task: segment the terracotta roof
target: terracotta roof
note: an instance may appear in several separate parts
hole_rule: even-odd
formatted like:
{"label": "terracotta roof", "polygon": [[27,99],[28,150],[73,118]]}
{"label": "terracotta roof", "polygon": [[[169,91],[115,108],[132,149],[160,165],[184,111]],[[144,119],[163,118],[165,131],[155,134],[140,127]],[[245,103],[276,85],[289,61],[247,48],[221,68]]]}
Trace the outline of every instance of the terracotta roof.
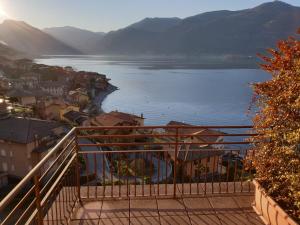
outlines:
{"label": "terracotta roof", "polygon": [[82,124],[82,122],[88,119],[88,115],[84,113],[71,110],[72,111],[66,112],[68,113],[63,114],[64,117],[70,121],[74,122],[78,124]]}
{"label": "terracotta roof", "polygon": [[33,96],[36,97],[40,97],[47,96],[48,94],[39,89],[13,89],[9,91],[6,95],[6,96],[11,97],[29,97]]}
{"label": "terracotta roof", "polygon": [[123,120],[119,118],[106,113],[104,113],[92,119],[91,123],[93,124],[91,125],[111,126],[115,126],[123,122],[125,120]]}
{"label": "terracotta roof", "polygon": [[[194,134],[209,135],[214,134],[220,136],[203,136],[195,137],[201,141],[210,142],[214,142],[220,137],[226,133],[224,133],[216,130],[201,128],[187,128],[183,129],[179,129],[179,134],[185,134],[190,135]],[[185,123],[175,121],[171,121],[166,125],[171,126],[185,126],[183,127],[193,126],[193,125]],[[166,131],[170,133],[174,133],[176,130],[173,128],[167,128]]]}
{"label": "terracotta roof", "polygon": [[127,121],[131,121],[137,119],[141,119],[142,117],[134,115],[135,114],[130,114],[122,112],[114,111],[110,112],[109,114],[113,116],[121,119]]}
{"label": "terracotta roof", "polygon": [[219,135],[217,136],[200,136],[201,139],[207,142],[216,142],[218,139],[219,138],[226,133],[215,130],[209,129],[204,129],[200,131],[199,131],[193,134],[197,135],[195,134],[206,135]]}
{"label": "terracotta roof", "polygon": [[120,125],[125,122],[126,123],[135,125],[137,123],[136,119],[140,119],[142,117],[138,117],[138,116],[126,113],[114,111],[113,111],[109,113],[104,113],[98,116],[97,116],[90,120],[91,124],[91,125],[110,126],[115,126]]}
{"label": "terracotta roof", "polygon": [[183,145],[178,153],[178,159],[184,161],[192,161],[199,160],[204,158],[216,156],[220,156],[224,154],[224,150],[216,149],[212,149],[208,147],[204,147],[200,148],[192,145],[189,150],[187,150],[185,145]]}
{"label": "terracotta roof", "polygon": [[43,81],[45,82],[40,82],[41,87],[48,88],[64,88],[64,84],[63,82],[55,81]]}

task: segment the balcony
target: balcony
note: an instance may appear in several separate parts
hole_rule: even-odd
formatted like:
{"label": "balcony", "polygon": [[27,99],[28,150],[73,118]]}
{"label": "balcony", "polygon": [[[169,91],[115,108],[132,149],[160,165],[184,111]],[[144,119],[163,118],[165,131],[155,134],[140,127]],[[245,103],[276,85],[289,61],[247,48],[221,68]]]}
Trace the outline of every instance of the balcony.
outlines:
{"label": "balcony", "polygon": [[253,193],[252,179],[254,170],[249,156],[256,153],[251,149],[251,143],[248,138],[255,135],[249,126],[123,126],[119,127],[83,127],[73,128],[29,173],[0,203],[1,224],[155,224],[263,224],[259,217],[252,209]]}

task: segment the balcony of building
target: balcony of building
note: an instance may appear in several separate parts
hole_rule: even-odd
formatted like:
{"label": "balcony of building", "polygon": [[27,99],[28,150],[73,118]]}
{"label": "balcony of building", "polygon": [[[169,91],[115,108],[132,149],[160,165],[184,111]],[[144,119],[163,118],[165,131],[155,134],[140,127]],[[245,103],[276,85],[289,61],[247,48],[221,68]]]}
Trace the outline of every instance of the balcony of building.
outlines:
{"label": "balcony of building", "polygon": [[255,135],[249,126],[143,126],[123,127],[82,127],[74,128],[60,141],[0,203],[1,224],[173,224],[263,224],[259,217],[252,208],[254,193],[252,182],[254,170],[250,156],[256,153],[251,149],[250,137]]}

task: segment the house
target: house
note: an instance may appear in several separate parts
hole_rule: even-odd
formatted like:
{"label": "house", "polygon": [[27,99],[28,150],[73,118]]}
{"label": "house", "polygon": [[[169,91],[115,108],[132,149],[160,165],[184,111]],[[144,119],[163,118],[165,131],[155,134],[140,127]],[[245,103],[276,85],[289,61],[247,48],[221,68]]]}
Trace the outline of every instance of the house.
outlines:
{"label": "house", "polygon": [[181,172],[184,177],[197,178],[201,178],[214,175],[218,173],[222,166],[219,165],[220,157],[224,154],[224,150],[211,148],[209,145],[201,147],[198,145],[181,145],[177,156],[178,162],[178,166],[181,170]]}
{"label": "house", "polygon": [[42,81],[44,82],[40,82],[40,86],[42,90],[50,95],[55,96],[57,97],[62,96],[65,94],[65,86],[63,82],[57,81]]}
{"label": "house", "polygon": [[61,121],[65,119],[64,118],[63,115],[68,112],[71,111],[79,111],[79,107],[77,106],[72,105],[59,98],[53,98],[55,99],[50,98],[52,99],[41,100],[37,105],[37,110],[39,115],[42,119],[53,120]]}
{"label": "house", "polygon": [[3,172],[0,172],[0,189],[8,185],[8,174]]}
{"label": "house", "polygon": [[[177,157],[180,162],[177,169],[180,169],[184,176],[189,177],[194,177],[199,175],[199,169],[204,169],[206,174],[211,174],[218,171],[219,160],[220,156],[224,154],[222,142],[224,133],[220,131],[210,129],[200,128],[193,128],[192,125],[180,122],[174,121],[170,121],[166,126],[181,126],[185,129],[178,129],[178,133],[179,135],[178,140],[181,144],[178,145]],[[172,143],[176,142],[176,129],[169,127],[164,130],[165,133],[174,135],[174,137],[165,137],[155,138],[160,142],[168,142]],[[169,144],[171,145],[163,145],[163,149],[167,151],[170,158],[174,161],[175,159],[175,145]]]}
{"label": "house", "polygon": [[24,58],[22,59],[18,59],[14,61],[15,66],[19,69],[25,70],[29,70],[32,69],[33,64],[33,60]]}
{"label": "house", "polygon": [[84,105],[90,101],[88,100],[90,100],[88,95],[86,91],[81,88],[78,88],[78,89],[70,91],[69,92],[68,98],[70,101],[79,105]]}
{"label": "house", "polygon": [[109,113],[103,113],[100,115],[90,119],[88,123],[92,126],[143,126],[144,124],[144,120],[143,115],[139,116],[138,116],[131,114],[115,111],[113,111]]}
{"label": "house", "polygon": [[23,75],[18,79],[11,79],[9,80],[12,88],[20,89],[24,88],[26,89],[30,89],[37,88],[39,85],[39,81],[38,76],[40,75],[33,73],[28,73]]}
{"label": "house", "polygon": [[9,80],[5,77],[0,75],[0,91],[2,92],[3,91],[7,91],[9,87]]}
{"label": "house", "polygon": [[32,91],[23,89],[13,89],[9,91],[6,94],[7,97],[12,98],[20,104],[26,106],[35,105],[37,103],[37,99],[35,94]]}
{"label": "house", "polygon": [[81,125],[85,125],[86,121],[88,121],[88,115],[82,112],[71,110],[62,115],[64,121],[65,121],[76,126]]}
{"label": "house", "polygon": [[9,116],[5,113],[0,113],[0,170],[6,173],[10,176],[19,177],[23,177],[48,153],[49,149],[56,144],[59,138],[64,132],[64,128],[60,123],[30,118],[25,118]]}
{"label": "house", "polygon": [[[193,142],[214,143],[218,143],[222,142],[224,138],[223,136],[225,133],[223,132],[211,129],[201,128],[193,128],[191,124],[184,123],[175,121],[171,121],[166,125],[169,126],[181,126],[185,128],[183,129],[178,128],[178,134],[181,135],[187,135],[187,137],[180,137],[185,139],[185,141]],[[172,133],[175,134],[177,129],[173,128],[167,128],[164,130],[168,133]],[[213,147],[218,148],[222,148],[223,146],[224,145],[217,144],[213,144]]]}

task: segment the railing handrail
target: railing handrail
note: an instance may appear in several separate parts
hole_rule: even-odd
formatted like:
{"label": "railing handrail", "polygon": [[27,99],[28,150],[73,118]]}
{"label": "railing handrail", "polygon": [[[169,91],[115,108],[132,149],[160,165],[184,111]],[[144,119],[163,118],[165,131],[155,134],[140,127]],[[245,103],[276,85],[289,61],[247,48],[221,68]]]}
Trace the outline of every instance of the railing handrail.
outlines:
{"label": "railing handrail", "polygon": [[75,129],[82,130],[93,130],[116,129],[154,129],[158,128],[175,129],[179,128],[178,129],[182,128],[187,129],[195,129],[199,128],[208,129],[239,129],[244,128],[246,129],[253,128],[253,125],[237,125],[225,126],[227,125],[221,126],[217,126],[211,125],[213,126],[206,125],[208,126],[196,125],[166,125],[154,126],[150,125],[152,126],[84,126],[78,127]]}
{"label": "railing handrail", "polygon": [[67,135],[66,135],[57,143],[35,167],[31,170],[29,172],[10,192],[4,197],[0,203],[0,211],[4,210],[4,209],[9,203],[20,191],[34,176],[38,171],[52,156],[67,139],[73,134],[76,129],[75,127],[69,131]]}
{"label": "railing handrail", "polygon": [[[201,149],[195,149],[188,147],[188,151],[192,153],[203,152],[235,151],[240,153],[242,149],[235,149],[237,146],[223,146],[224,145],[232,145],[253,143],[253,141],[248,139],[242,139],[242,141],[231,139],[225,140],[217,138],[211,139],[201,139],[201,137],[239,137],[248,136],[250,137],[258,135],[252,131],[253,126],[249,125],[237,126],[213,126],[164,125],[160,126],[120,126],[74,127],[45,155],[12,190],[0,203],[0,211],[4,210],[6,206],[12,202],[19,193],[23,194],[22,191],[34,179],[33,187],[35,191],[35,195],[31,193],[30,197],[34,197],[32,204],[36,205],[34,209],[35,214],[32,214],[28,221],[36,217],[41,222],[45,214],[42,210],[46,209],[51,202],[46,202],[50,199],[52,192],[55,196],[55,191],[59,190],[59,180],[53,179],[61,179],[67,173],[72,176],[76,175],[74,181],[77,187],[77,196],[75,193],[75,201],[81,200],[80,187],[80,170],[83,165],[80,165],[81,161],[87,162],[94,159],[94,164],[95,176],[97,177],[98,170],[96,166],[100,158],[96,155],[119,154],[118,168],[122,167],[120,163],[122,154],[141,153],[146,153],[146,157],[150,156],[151,159],[156,156],[148,153],[158,153],[156,158],[157,166],[157,181],[150,182],[157,182],[158,188],[160,181],[160,175],[164,174],[161,168],[163,168],[166,177],[171,175],[166,175],[175,168],[172,177],[174,190],[172,195],[176,198],[178,176],[176,170],[179,161],[177,157],[181,151],[181,145],[197,145],[201,147],[206,144],[207,148]],[[223,132],[205,134],[188,132],[179,132],[183,130],[192,130],[219,129]],[[116,131],[117,129],[124,130],[140,130],[145,132],[134,132],[134,134],[113,134],[113,132],[100,132],[108,130]],[[24,207],[25,200],[28,199],[29,194],[26,194],[21,201],[6,218],[5,222],[12,218],[13,214],[20,206]],[[95,148],[79,148],[82,147],[99,147],[102,146],[128,147],[126,148],[117,148],[112,151],[103,148],[96,152]],[[148,149],[151,145],[170,145],[168,149]],[[212,177],[210,181],[213,185],[215,173],[219,170],[219,163],[215,172],[215,162],[216,158],[214,156]],[[122,140],[122,138],[140,138],[141,137],[152,137],[152,139],[140,140],[135,139],[128,142]],[[102,156],[102,171],[104,178],[106,169],[105,157]],[[86,182],[89,183],[89,166],[85,163],[86,175]],[[143,149],[131,149],[130,146],[140,146],[138,145],[150,146]],[[182,137],[200,137],[200,140],[188,139],[183,142]],[[25,216],[18,220],[27,219],[27,212],[32,213],[31,209],[23,211]],[[165,129],[166,133],[160,132],[150,132],[158,128]],[[234,169],[236,174],[238,167],[237,159],[234,162]],[[160,156],[165,160],[165,168],[161,166]],[[171,139],[161,140],[154,137],[174,137]],[[113,177],[114,169],[110,169],[111,182],[114,181]],[[226,170],[227,182],[228,180],[228,169],[230,165],[228,161]],[[89,139],[89,142],[78,142],[79,139]],[[240,132],[235,131],[234,129],[248,129]],[[127,186],[129,178],[122,178],[118,173],[119,179],[127,179]],[[170,160],[173,160],[174,164],[169,167]],[[205,185],[207,181],[207,172],[205,172]],[[145,181],[144,179],[145,171],[143,170],[143,186]],[[208,160],[206,157],[205,168],[207,167]],[[222,146],[225,147],[220,149],[214,145]],[[92,158],[89,158],[88,154],[93,154]],[[121,140],[117,140],[112,138],[121,138]],[[232,129],[227,133],[226,129]],[[165,185],[169,181],[166,178]],[[167,152],[171,155],[162,154]],[[188,167],[192,171],[193,167]],[[49,172],[50,179],[47,178]],[[51,171],[54,167],[55,172]],[[128,161],[126,163],[128,169]],[[40,214],[36,214],[37,210]],[[48,162],[51,162],[48,167]],[[135,168],[137,162],[135,161]],[[135,174],[134,176],[140,176]]]}

